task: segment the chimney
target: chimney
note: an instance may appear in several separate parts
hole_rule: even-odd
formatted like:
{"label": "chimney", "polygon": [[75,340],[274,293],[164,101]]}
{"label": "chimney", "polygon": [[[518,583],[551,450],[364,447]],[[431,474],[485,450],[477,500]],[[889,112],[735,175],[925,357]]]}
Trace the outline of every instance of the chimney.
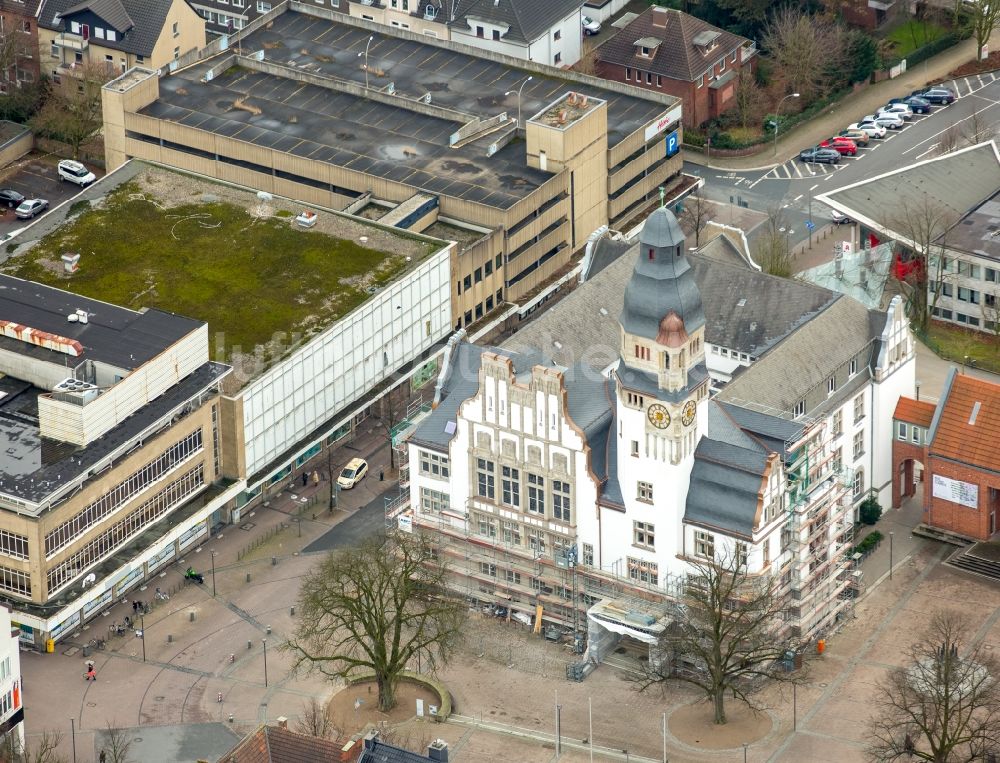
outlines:
{"label": "chimney", "polygon": [[429,760],[441,763],[448,763],[448,743],[440,738],[428,745],[427,756]]}
{"label": "chimney", "polygon": [[365,750],[374,749],[376,742],[378,738],[378,732],[373,730],[366,735],[363,740]]}
{"label": "chimney", "polygon": [[283,716],[279,716],[276,720],[277,722],[277,726],[282,729],[288,729],[288,723],[287,718]]}
{"label": "chimney", "polygon": [[652,26],[659,28],[665,28],[667,21],[669,9],[658,6],[652,6]]}

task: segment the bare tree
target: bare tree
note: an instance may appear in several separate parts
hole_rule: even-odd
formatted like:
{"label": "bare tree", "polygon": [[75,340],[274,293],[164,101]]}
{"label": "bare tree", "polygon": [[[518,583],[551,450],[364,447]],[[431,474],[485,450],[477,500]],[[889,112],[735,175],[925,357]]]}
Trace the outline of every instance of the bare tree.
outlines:
{"label": "bare tree", "polygon": [[955,7],[961,7],[969,19],[976,42],[977,48],[977,60],[984,60],[987,55],[986,47],[992,35],[993,29],[1000,24],[1000,3],[995,0],[972,0],[972,2],[961,2]]}
{"label": "bare tree", "polygon": [[395,747],[419,754],[426,753],[428,747],[433,740],[433,735],[422,726],[417,727],[397,725],[391,726],[385,722],[380,722],[378,730],[378,736],[384,742]]}
{"label": "bare tree", "polygon": [[748,68],[741,68],[737,75],[734,94],[736,112],[741,126],[745,129],[759,121],[763,114],[762,107],[764,100],[763,92],[757,82],[755,74]]}
{"label": "bare tree", "polygon": [[776,205],[770,205],[767,211],[768,215],[767,220],[762,225],[762,230],[754,235],[752,246],[754,261],[758,263],[764,272],[781,277],[790,277],[793,272],[793,259],[789,241],[788,222],[783,209]]}
{"label": "bare tree", "polygon": [[714,204],[701,196],[690,195],[683,200],[680,215],[680,222],[693,231],[695,238],[695,246],[700,248],[700,234],[713,216]]}
{"label": "bare tree", "polygon": [[335,727],[325,707],[315,697],[311,697],[309,701],[302,704],[302,716],[296,721],[294,730],[303,735],[329,739],[337,739],[340,735],[340,730]]}
{"label": "bare tree", "polygon": [[984,329],[991,332],[993,336],[994,352],[1000,352],[1000,290],[996,290],[990,293],[984,291],[982,294],[982,300],[981,311]]}
{"label": "bare tree", "polygon": [[[966,144],[970,146],[991,140],[995,132],[995,124],[988,120],[983,110],[976,108],[966,120],[963,130],[963,136]],[[996,4],[1000,5],[1000,1]]]}
{"label": "bare tree", "polygon": [[0,763],[66,763],[66,759],[57,753],[62,737],[60,732],[43,731],[30,740],[26,739],[22,746],[16,734],[8,734],[0,744]]}
{"label": "bare tree", "polygon": [[685,584],[682,613],[661,636],[655,650],[656,658],[650,660],[639,683],[641,689],[672,680],[684,681],[701,689],[713,704],[715,724],[726,723],[725,700],[726,693],[756,709],[752,694],[759,679],[788,680],[790,676],[781,665],[781,660],[794,645],[781,633],[787,599],[781,592],[780,578],[772,575],[749,575],[745,561],[738,552],[715,560],[696,563]]}
{"label": "bare tree", "polygon": [[925,638],[919,639],[909,651],[907,664],[894,670],[878,685],[875,703],[877,714],[870,724],[868,754],[876,761],[919,760],[941,763],[986,761],[1000,753],[1000,664],[977,643],[969,643],[966,625],[958,613],[942,612],[933,617]]}
{"label": "bare tree", "polygon": [[43,106],[33,118],[31,123],[34,130],[41,135],[66,143],[70,148],[74,158],[78,157],[81,149],[99,134],[103,125],[101,89],[113,76],[113,71],[103,64],[86,64],[74,69],[72,74],[62,74],[59,83],[52,86]]}
{"label": "bare tree", "polygon": [[905,260],[904,267],[893,267],[893,275],[905,298],[911,321],[919,330],[926,331],[930,314],[956,274],[948,267],[947,248],[947,234],[958,221],[960,214],[924,193],[913,199],[903,199],[897,211],[884,222],[887,237],[897,237],[898,257]]}
{"label": "bare tree", "polygon": [[799,92],[805,102],[825,93],[843,61],[844,31],[841,26],[828,19],[805,13],[791,6],[786,6],[773,14],[765,27],[762,42],[778,70],[779,77],[784,81],[789,92]]}
{"label": "bare tree", "polygon": [[107,722],[107,731],[103,736],[104,748],[107,758],[107,763],[129,763],[129,755],[134,742],[132,734],[126,729],[114,726],[111,722]]}
{"label": "bare tree", "polygon": [[301,614],[296,634],[282,647],[293,655],[295,668],[313,669],[330,678],[343,679],[371,672],[378,687],[379,708],[386,711],[394,706],[397,682],[411,660],[423,658],[431,664],[438,660],[447,660],[458,641],[466,612],[465,603],[444,594],[446,568],[437,559],[436,549],[423,537],[398,534],[387,540],[372,538],[356,547],[332,554],[304,580],[300,594]]}

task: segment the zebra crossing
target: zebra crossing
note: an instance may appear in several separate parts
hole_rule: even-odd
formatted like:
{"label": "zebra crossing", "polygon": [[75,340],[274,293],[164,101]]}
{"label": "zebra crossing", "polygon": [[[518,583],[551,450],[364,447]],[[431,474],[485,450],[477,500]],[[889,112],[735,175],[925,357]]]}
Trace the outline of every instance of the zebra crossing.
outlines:
{"label": "zebra crossing", "polygon": [[[883,139],[872,139],[867,146],[859,146],[857,156],[842,156],[840,164],[809,164],[799,161],[797,157],[788,160],[772,169],[754,183],[764,180],[794,180],[820,178],[834,173],[848,166],[851,162],[862,161],[867,154],[875,150],[881,145],[887,143],[919,122],[933,115],[946,106],[934,106],[928,114],[917,114],[912,121],[906,123],[898,130],[889,130]],[[940,84],[954,91],[958,99],[971,95],[999,79],[997,71],[968,76],[948,81]]]}

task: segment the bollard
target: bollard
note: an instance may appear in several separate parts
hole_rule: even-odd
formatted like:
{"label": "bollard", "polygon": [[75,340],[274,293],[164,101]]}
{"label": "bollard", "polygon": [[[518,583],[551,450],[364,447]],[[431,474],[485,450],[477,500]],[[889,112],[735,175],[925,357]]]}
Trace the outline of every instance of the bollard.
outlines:
{"label": "bollard", "polygon": [[272,556],[271,559],[272,566],[275,566],[277,563],[277,558],[276,556]]}
{"label": "bollard", "polygon": [[232,713],[230,713],[228,717],[229,724],[234,722],[234,717]]}
{"label": "bollard", "polygon": [[172,643],[173,639],[172,634],[168,634],[167,637],[167,643]]}
{"label": "bollard", "polygon": [[271,634],[272,630],[270,625],[267,625],[266,628],[266,634],[269,635]]}
{"label": "bollard", "polygon": [[251,578],[251,576],[249,572],[247,572],[245,578],[246,582],[249,583]]}
{"label": "bollard", "polygon": [[247,643],[247,648],[248,650],[252,649],[252,641],[248,640]]}
{"label": "bollard", "polygon": [[293,605],[290,609],[290,615],[293,616],[295,615],[295,608]]}
{"label": "bollard", "polygon": [[217,694],[217,700],[220,704],[223,700],[223,693],[224,692],[220,691]]}
{"label": "bollard", "polygon": [[194,622],[195,620],[195,612],[190,610],[189,615],[189,622]]}
{"label": "bollard", "polygon": [[235,654],[231,652],[229,660],[231,664],[235,662]]}

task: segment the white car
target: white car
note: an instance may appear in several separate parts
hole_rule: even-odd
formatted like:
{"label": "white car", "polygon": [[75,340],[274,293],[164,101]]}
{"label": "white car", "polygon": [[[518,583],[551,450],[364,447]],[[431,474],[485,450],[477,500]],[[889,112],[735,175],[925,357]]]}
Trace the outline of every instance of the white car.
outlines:
{"label": "white car", "polygon": [[73,160],[61,160],[58,164],[58,174],[61,180],[68,181],[84,187],[92,183],[96,180],[95,174],[91,172],[81,163]]}
{"label": "white car", "polygon": [[587,16],[582,16],[582,27],[585,35],[594,35],[600,32],[602,27],[600,22]]}
{"label": "white car", "polygon": [[877,124],[890,129],[900,129],[905,125],[905,121],[900,115],[892,113],[877,113],[879,114],[866,116],[859,122],[859,126],[863,126],[867,123]]}
{"label": "white car", "polygon": [[903,119],[908,121],[913,119],[914,114],[911,108],[906,103],[892,103],[881,108],[878,112],[880,114],[891,113],[899,115]]}
{"label": "white car", "polygon": [[877,124],[873,122],[865,122],[863,123],[855,123],[848,126],[848,129],[855,130],[859,130],[866,133],[869,137],[876,138],[882,138],[887,134],[887,129],[885,126]]}

